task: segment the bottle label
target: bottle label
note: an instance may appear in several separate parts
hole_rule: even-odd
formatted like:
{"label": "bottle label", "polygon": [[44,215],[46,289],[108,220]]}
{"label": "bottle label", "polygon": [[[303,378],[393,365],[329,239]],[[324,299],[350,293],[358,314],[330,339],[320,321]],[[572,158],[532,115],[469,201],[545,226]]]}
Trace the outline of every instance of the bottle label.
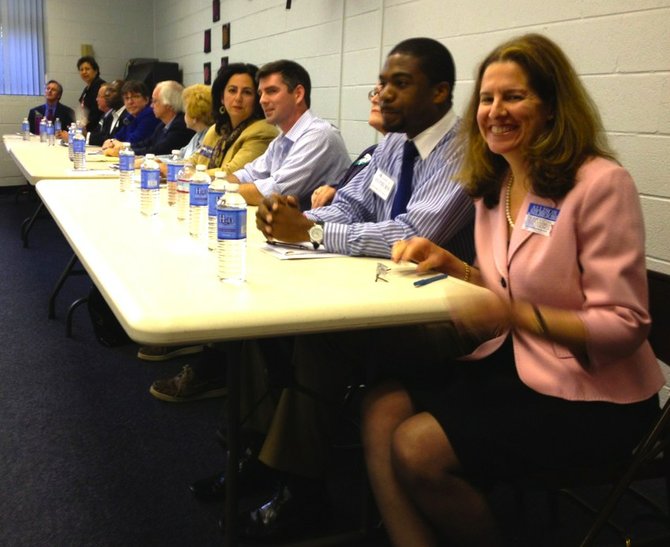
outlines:
{"label": "bottle label", "polygon": [[119,169],[123,171],[134,171],[134,162],[135,158],[134,154],[123,153],[119,155]]}
{"label": "bottle label", "polygon": [[217,216],[217,205],[219,198],[223,195],[224,191],[214,191],[210,190],[208,197],[208,216]]}
{"label": "bottle label", "polygon": [[73,141],[73,151],[76,153],[85,153],[85,146],[86,142],[85,139],[81,138],[82,139],[75,138]]}
{"label": "bottle label", "polygon": [[178,180],[178,174],[182,167],[182,165],[178,163],[174,162],[167,162],[167,174],[166,178],[168,182],[173,182]]}
{"label": "bottle label", "polygon": [[141,189],[149,189],[151,190],[159,188],[160,180],[160,171],[157,169],[141,169]]}
{"label": "bottle label", "polygon": [[191,206],[207,206],[208,202],[208,184],[204,183],[199,183],[192,181],[189,187],[189,202]]}
{"label": "bottle label", "polygon": [[220,240],[231,240],[246,239],[247,212],[246,208],[242,209],[230,208],[226,208],[217,210],[217,238]]}
{"label": "bottle label", "polygon": [[62,126],[60,120],[58,119],[57,118],[54,125],[56,133],[57,132],[59,132],[62,130]]}

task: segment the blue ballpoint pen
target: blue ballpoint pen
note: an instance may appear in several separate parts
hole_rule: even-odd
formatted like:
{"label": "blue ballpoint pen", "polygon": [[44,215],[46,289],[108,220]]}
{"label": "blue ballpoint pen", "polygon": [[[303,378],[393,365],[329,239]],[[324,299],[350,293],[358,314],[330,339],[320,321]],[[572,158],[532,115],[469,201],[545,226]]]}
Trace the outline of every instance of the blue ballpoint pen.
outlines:
{"label": "blue ballpoint pen", "polygon": [[415,287],[421,287],[439,280],[447,278],[449,276],[446,274],[440,274],[435,276],[418,280],[413,283]]}

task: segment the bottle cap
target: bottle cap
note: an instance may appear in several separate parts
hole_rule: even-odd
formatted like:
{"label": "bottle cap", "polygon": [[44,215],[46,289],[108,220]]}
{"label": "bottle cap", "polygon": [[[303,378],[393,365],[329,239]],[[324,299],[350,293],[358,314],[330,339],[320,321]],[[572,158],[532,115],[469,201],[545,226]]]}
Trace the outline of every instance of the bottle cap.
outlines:
{"label": "bottle cap", "polygon": [[206,170],[206,166],[203,164],[199,164],[197,165],[196,166],[196,171],[204,171]]}
{"label": "bottle cap", "polygon": [[224,171],[215,171],[214,176],[216,178],[220,179],[225,178],[226,174]]}
{"label": "bottle cap", "polygon": [[151,159],[155,158],[155,154],[151,153],[147,153],[145,156],[146,159]]}

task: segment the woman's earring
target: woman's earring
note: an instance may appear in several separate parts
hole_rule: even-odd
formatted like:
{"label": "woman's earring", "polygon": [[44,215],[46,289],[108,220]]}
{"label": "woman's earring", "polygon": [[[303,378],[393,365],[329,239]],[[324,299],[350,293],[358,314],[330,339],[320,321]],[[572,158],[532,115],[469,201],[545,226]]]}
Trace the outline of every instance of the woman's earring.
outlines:
{"label": "woman's earring", "polygon": [[226,113],[225,106],[222,105],[219,109],[219,113],[222,115],[224,115]]}

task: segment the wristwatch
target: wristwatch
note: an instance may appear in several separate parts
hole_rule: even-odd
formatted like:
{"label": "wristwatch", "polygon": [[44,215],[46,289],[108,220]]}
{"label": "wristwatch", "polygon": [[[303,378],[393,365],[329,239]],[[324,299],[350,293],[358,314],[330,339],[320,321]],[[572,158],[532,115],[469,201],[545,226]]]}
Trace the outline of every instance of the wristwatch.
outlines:
{"label": "wristwatch", "polygon": [[320,221],[316,221],[315,223],[308,231],[311,243],[313,244],[315,250],[319,248],[323,244],[324,234],[324,223]]}

